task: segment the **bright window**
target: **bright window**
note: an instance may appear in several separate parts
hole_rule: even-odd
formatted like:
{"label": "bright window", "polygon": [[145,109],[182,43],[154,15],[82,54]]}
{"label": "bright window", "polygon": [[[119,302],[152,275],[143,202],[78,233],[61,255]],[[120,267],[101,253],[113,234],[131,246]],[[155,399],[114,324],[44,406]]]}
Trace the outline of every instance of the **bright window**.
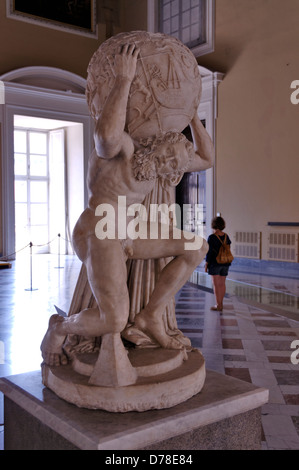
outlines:
{"label": "bright window", "polygon": [[48,132],[15,129],[14,134],[14,151],[15,173],[15,218],[16,240],[16,247],[19,248],[30,241],[35,245],[42,245],[48,243],[49,231],[49,207],[48,203],[49,199],[49,175],[48,136]]}

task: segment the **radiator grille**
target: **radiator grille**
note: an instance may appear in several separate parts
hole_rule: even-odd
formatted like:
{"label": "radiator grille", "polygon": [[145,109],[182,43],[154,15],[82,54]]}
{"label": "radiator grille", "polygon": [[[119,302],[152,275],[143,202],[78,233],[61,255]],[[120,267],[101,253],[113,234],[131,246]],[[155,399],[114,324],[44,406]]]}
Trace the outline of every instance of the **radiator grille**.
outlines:
{"label": "radiator grille", "polygon": [[268,254],[269,260],[280,261],[294,262],[298,262],[298,234],[289,232],[269,232],[269,241]]}
{"label": "radiator grille", "polygon": [[244,258],[261,259],[261,232],[250,232],[236,231],[235,236],[234,254],[238,257]]}

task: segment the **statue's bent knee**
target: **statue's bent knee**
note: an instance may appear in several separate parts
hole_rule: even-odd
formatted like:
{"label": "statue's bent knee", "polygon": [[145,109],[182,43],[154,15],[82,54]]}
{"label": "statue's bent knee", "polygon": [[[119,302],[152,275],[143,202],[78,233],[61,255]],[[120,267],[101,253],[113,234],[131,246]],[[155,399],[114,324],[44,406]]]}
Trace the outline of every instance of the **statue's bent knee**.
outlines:
{"label": "statue's bent knee", "polygon": [[106,321],[109,325],[111,332],[118,333],[124,330],[126,326],[128,321],[129,311],[129,307],[127,295],[118,295],[114,293],[114,294],[105,295],[105,298],[103,302],[100,302],[100,309],[101,313],[105,315]]}

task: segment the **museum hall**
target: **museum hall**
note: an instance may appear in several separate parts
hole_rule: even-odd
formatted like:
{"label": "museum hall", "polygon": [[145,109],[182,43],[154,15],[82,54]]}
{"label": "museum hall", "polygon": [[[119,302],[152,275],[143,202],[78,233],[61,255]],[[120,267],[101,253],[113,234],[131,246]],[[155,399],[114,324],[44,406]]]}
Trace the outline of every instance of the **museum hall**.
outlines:
{"label": "museum hall", "polygon": [[[115,460],[122,450],[129,460],[102,462],[135,464],[134,455],[154,460],[165,454],[166,463],[195,462],[198,450],[299,450],[299,144],[298,133],[299,111],[299,0],[104,0],[46,1],[0,0],[0,450],[101,450]],[[161,233],[167,224],[152,223],[151,210],[161,204],[170,218],[171,234]],[[233,261],[219,262],[218,254],[228,239]],[[146,226],[150,233],[143,233],[143,214],[148,215]],[[131,221],[123,227],[123,215]]]}

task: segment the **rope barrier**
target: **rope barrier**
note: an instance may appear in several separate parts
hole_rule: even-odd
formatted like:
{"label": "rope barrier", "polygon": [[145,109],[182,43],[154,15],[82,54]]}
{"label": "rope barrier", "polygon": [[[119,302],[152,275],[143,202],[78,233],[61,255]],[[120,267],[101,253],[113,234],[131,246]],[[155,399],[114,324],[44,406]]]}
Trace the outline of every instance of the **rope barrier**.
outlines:
{"label": "rope barrier", "polygon": [[59,234],[57,235],[61,237],[60,238],[64,239],[63,240],[68,242],[69,243],[73,243],[71,241],[63,237]]}
{"label": "rope barrier", "polygon": [[8,261],[8,259],[24,250],[29,247],[30,247],[30,287],[25,289],[27,291],[33,291],[38,290],[37,288],[33,288],[33,272],[32,255],[33,257],[32,248],[35,247],[39,248],[41,247],[50,245],[52,243],[58,238],[58,264],[57,268],[63,268],[60,264],[60,240],[61,238],[71,244],[70,240],[67,239],[61,236],[60,232],[58,235],[51,240],[46,243],[42,244],[35,244],[31,242],[30,241],[27,245],[20,249],[8,255],[0,257],[0,261]]}
{"label": "rope barrier", "polygon": [[27,245],[19,250],[15,251],[15,252],[5,256],[1,257],[0,256],[0,261],[8,261],[8,257],[9,258],[22,251],[28,247],[29,245],[30,247],[30,243],[27,244]]}
{"label": "rope barrier", "polygon": [[57,234],[52,240],[47,242],[43,244],[35,244],[31,242],[30,242],[25,246],[22,248],[8,255],[7,255],[0,257],[0,261],[9,261],[7,260],[16,254],[26,249],[28,246],[33,247],[41,247],[49,245],[55,241],[57,237],[61,238],[69,243],[73,243],[71,241],[61,236],[61,234]]}
{"label": "rope barrier", "polygon": [[55,239],[61,235],[58,234],[57,236],[50,241],[44,244],[35,244],[37,245],[32,244],[32,246],[39,247],[41,247],[49,245],[55,240],[57,240]]}

